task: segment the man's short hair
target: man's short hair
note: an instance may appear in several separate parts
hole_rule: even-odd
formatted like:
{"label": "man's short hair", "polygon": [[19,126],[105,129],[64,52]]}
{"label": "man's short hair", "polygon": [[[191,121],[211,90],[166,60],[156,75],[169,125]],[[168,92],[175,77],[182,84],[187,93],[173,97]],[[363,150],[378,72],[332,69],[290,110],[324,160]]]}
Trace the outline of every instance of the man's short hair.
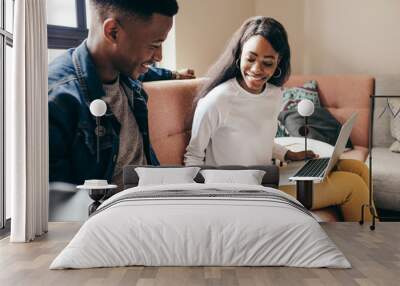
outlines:
{"label": "man's short hair", "polygon": [[140,18],[147,19],[151,17],[155,13],[157,13],[166,16],[172,17],[177,14],[178,10],[178,5],[176,0],[91,0],[91,2],[99,13],[102,20],[107,19],[109,12],[118,12],[134,16],[139,16]]}

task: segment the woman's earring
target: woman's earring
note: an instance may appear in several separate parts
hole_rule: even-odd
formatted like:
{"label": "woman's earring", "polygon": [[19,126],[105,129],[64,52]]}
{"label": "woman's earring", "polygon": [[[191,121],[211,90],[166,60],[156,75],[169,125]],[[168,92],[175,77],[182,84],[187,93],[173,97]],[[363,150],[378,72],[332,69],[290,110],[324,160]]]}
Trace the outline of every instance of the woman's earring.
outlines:
{"label": "woman's earring", "polygon": [[279,74],[277,75],[273,75],[274,78],[279,78],[282,74],[282,70],[278,67],[276,68],[279,70]]}

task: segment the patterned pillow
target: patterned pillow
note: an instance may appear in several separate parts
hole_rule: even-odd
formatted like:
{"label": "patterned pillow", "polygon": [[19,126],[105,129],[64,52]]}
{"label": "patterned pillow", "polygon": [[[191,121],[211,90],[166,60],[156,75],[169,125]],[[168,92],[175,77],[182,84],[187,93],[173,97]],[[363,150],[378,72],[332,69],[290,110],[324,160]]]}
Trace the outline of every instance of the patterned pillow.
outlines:
{"label": "patterned pillow", "polygon": [[282,110],[292,110],[296,109],[299,102],[304,99],[308,99],[313,102],[315,107],[321,107],[318,93],[317,83],[314,79],[305,83],[302,87],[298,87],[286,88],[283,93],[283,106]]}
{"label": "patterned pillow", "polygon": [[277,131],[275,137],[289,137],[290,135],[290,134],[286,127],[278,120],[278,126]]}
{"label": "patterned pillow", "polygon": [[[297,104],[303,99],[308,99],[313,102],[315,107],[320,107],[321,105],[319,99],[317,83],[314,79],[304,83],[302,87],[297,87],[285,88],[283,95],[283,100],[282,111],[297,110]],[[283,124],[278,121],[278,125],[277,132],[275,137],[285,137],[290,136],[288,131]]]}

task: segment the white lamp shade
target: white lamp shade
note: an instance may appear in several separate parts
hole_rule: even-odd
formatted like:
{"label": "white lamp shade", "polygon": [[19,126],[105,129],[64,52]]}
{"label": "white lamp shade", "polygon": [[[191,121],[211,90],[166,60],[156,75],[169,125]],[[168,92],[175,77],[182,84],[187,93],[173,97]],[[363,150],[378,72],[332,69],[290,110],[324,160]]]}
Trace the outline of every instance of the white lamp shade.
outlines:
{"label": "white lamp shade", "polygon": [[90,110],[91,114],[97,117],[99,117],[103,116],[106,112],[107,108],[106,104],[103,100],[99,99],[95,99],[97,100],[92,101],[90,105]]}
{"label": "white lamp shade", "polygon": [[312,101],[307,99],[302,99],[298,104],[298,108],[297,106],[298,112],[299,114],[304,117],[307,117],[312,115],[314,111],[314,105]]}

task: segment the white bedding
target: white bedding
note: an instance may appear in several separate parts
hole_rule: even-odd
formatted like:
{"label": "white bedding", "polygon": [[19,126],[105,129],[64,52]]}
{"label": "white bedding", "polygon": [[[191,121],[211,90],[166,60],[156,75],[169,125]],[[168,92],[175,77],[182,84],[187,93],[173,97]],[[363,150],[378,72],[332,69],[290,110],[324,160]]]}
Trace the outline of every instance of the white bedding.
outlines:
{"label": "white bedding", "polygon": [[[254,185],[210,184],[180,184],[174,185],[135,187],[121,192],[104,202],[100,207],[98,213],[89,218],[68,245],[51,264],[50,269],[104,267],[135,265],[156,266],[192,266],[196,265],[233,266],[280,266],[350,268],[350,264],[326,234],[315,219],[304,211],[277,198],[285,198],[293,202],[298,202],[279,190]],[[114,203],[125,196],[146,194],[136,192],[176,190],[202,192],[205,188],[229,192],[243,190],[265,191],[273,199],[266,199],[255,197],[193,197],[187,196],[167,198],[141,198]]]}

